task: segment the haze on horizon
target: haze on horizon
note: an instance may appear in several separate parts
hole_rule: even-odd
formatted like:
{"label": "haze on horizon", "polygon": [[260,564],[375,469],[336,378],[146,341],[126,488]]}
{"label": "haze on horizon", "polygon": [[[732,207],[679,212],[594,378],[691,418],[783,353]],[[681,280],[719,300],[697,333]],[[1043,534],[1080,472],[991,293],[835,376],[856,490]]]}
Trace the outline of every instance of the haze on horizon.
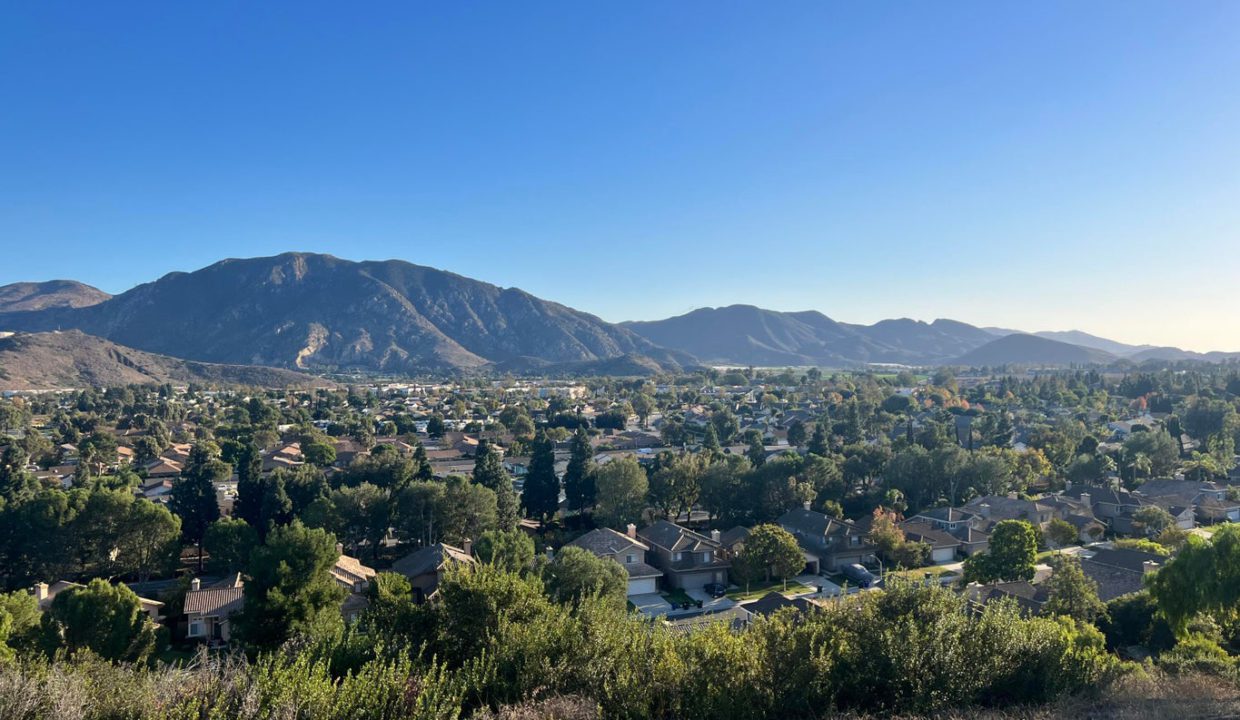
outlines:
{"label": "haze on horizon", "polygon": [[175,270],[193,270],[221,259],[306,250],[359,260],[397,258],[524,290],[616,321],[663,318],[699,307],[746,303],[777,310],[814,309],[846,322],[938,317],[1032,331],[1077,329],[1121,341],[1207,350],[1240,350],[1235,278],[1240,277],[1240,98],[1240,3],[1203,1],[867,6],[797,2],[768,6],[697,2],[603,6],[555,2],[434,7],[379,3],[362,15],[331,3],[85,6],[51,2],[10,8],[0,29],[0,158],[0,283],[70,277],[115,293]]}

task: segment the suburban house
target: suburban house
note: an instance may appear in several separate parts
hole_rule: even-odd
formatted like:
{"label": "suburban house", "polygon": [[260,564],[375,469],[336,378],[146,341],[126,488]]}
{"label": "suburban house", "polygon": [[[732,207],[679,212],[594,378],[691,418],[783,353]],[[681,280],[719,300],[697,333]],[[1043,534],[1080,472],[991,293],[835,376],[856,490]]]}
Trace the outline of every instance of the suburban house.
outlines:
{"label": "suburban house", "polygon": [[936,528],[931,524],[921,520],[903,522],[899,526],[907,541],[925,543],[931,547],[930,561],[934,564],[944,564],[953,562],[961,552],[962,543],[958,538],[946,531]]}
{"label": "suburban house", "polygon": [[1023,615],[1030,616],[1040,614],[1043,607],[1050,597],[1045,585],[1032,583],[1025,581],[991,583],[984,585],[971,585],[965,591],[968,601],[979,607],[998,600],[1010,599],[1014,601]]}
{"label": "suburban house", "polygon": [[1227,488],[1212,482],[1205,482],[1185,480],[1151,480],[1142,485],[1136,492],[1142,497],[1167,509],[1173,507],[1190,509],[1189,525],[1181,524],[1179,513],[1173,512],[1177,517],[1177,524],[1183,529],[1192,529],[1196,524],[1192,522],[1199,518],[1204,522],[1211,523],[1225,521],[1240,521],[1240,503],[1227,499]]}
{"label": "suburban house", "polygon": [[648,558],[652,564],[663,572],[665,583],[672,588],[689,589],[699,589],[711,583],[726,584],[730,563],[723,550],[716,530],[711,538],[665,520],[660,520],[638,532],[636,537],[650,549]]}
{"label": "suburban house", "polygon": [[809,572],[816,573],[821,569],[834,571],[845,565],[870,561],[874,559],[876,548],[868,542],[865,532],[849,520],[841,520],[810,510],[807,502],[803,508],[789,511],[777,519],[777,524],[792,534],[808,556]]}
{"label": "suburban house", "polygon": [[1098,596],[1104,603],[1118,597],[1140,591],[1144,586],[1145,575],[1156,571],[1167,558],[1158,555],[1130,549],[1104,549],[1098,551],[1091,557],[1081,559],[1081,566],[1084,573],[1098,584]]}
{"label": "suburban house", "polygon": [[1008,520],[1021,520],[1042,528],[1057,516],[1054,508],[1041,502],[1021,499],[1013,494],[1005,496],[990,495],[976,498],[966,503],[963,510],[981,516],[983,522],[981,529],[990,531],[997,522]]}
{"label": "suburban house", "polygon": [[638,540],[635,526],[629,523],[626,535],[609,528],[599,528],[577,538],[566,545],[583,548],[599,557],[611,559],[619,563],[625,570],[628,575],[628,583],[627,596],[658,593],[658,578],[663,577],[664,573],[646,562],[647,553],[651,548]]}
{"label": "suburban house", "polygon": [[[56,596],[63,592],[84,587],[82,584],[62,580],[51,584],[41,582],[34,585],[32,591],[40,611],[47,611],[50,607]],[[164,606],[163,602],[138,597],[142,610],[157,624],[163,620],[162,610]]]}
{"label": "suburban house", "polygon": [[337,543],[337,551],[341,553],[336,562],[329,571],[335,583],[349,592],[342,605],[342,614],[347,621],[351,622],[357,619],[368,604],[366,593],[372,580],[376,574],[375,570],[361,563],[358,559],[343,554],[341,545]]}
{"label": "suburban house", "polygon": [[989,534],[980,529],[985,519],[980,515],[957,508],[947,507],[938,507],[924,510],[910,517],[907,522],[923,522],[938,530],[946,532],[960,541],[959,553],[967,557],[988,550]]}
{"label": "suburban house", "polygon": [[724,531],[720,534],[720,542],[724,550],[729,556],[734,558],[743,550],[744,544],[750,533],[750,528],[738,525],[728,530]]}
{"label": "suburban house", "polygon": [[393,563],[391,571],[403,575],[410,580],[417,602],[425,602],[434,596],[447,568],[455,564],[472,564],[476,562],[472,556],[472,543],[467,539],[460,548],[442,542],[421,548]]}
{"label": "suburban house", "polygon": [[184,612],[187,618],[187,637],[201,639],[211,643],[227,643],[231,637],[231,617],[242,610],[244,606],[244,584],[239,573],[235,573],[226,579],[205,588],[201,587],[200,580],[196,578],[191,581],[191,588],[186,594],[184,604]]}
{"label": "suburban house", "polygon": [[804,597],[789,598],[778,592],[772,591],[758,599],[741,605],[751,616],[758,615],[768,617],[782,610],[790,608],[795,611],[801,613],[808,612],[812,610],[821,609],[819,605],[811,599]]}
{"label": "suburban house", "polygon": [[1127,491],[1095,486],[1072,486],[1064,490],[1061,495],[1078,501],[1082,506],[1089,507],[1097,519],[1114,528],[1116,518],[1128,518],[1145,504],[1140,498]]}

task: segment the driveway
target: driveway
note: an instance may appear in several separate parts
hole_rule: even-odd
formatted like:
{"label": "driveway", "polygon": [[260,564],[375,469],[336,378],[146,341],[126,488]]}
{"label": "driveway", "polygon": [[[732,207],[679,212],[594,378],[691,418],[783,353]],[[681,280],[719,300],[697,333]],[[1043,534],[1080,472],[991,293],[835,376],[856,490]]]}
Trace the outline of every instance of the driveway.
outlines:
{"label": "driveway", "polygon": [[671,611],[671,605],[658,593],[628,595],[628,601],[633,604],[637,611],[649,617],[656,617],[667,614]]}

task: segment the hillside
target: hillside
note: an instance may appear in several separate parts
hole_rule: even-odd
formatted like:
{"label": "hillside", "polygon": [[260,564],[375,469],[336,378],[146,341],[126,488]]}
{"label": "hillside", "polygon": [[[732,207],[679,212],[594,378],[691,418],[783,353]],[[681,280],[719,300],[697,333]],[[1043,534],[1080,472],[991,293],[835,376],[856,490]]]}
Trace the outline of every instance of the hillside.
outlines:
{"label": "hillside", "polygon": [[667,320],[623,323],[627,327],[656,344],[687,352],[705,362],[761,365],[858,364],[870,362],[931,363],[954,357],[995,339],[989,332],[961,322],[944,320],[927,323],[908,319],[886,320],[869,326],[840,323],[816,311],[778,312],[746,305],[734,305],[720,308],[703,308]]}
{"label": "hillside", "polygon": [[45,282],[23,282],[0,286],[0,312],[36,311],[52,308],[76,308],[87,307],[108,300],[111,296],[105,292],[79,282],[68,280],[53,280]]}
{"label": "hillside", "polygon": [[0,338],[0,390],[13,391],[112,386],[131,384],[197,383],[215,385],[249,385],[265,387],[292,387],[330,384],[310,375],[272,368],[192,362],[136,350],[76,331],[28,334],[20,333]]}
{"label": "hillside", "polygon": [[1113,362],[1117,357],[1103,351],[1026,334],[1013,334],[998,338],[955,359],[950,364],[970,366],[994,366],[1010,364],[1041,365],[1069,365]]}
{"label": "hillside", "polygon": [[579,363],[639,354],[671,369],[690,358],[658,347],[627,329],[514,288],[502,288],[454,274],[401,261],[353,262],[319,254],[291,253],[273,257],[225,260],[191,273],[173,273],[88,308],[0,314],[0,329],[31,330],[74,328],[137,349],[201,361],[305,369],[399,372],[464,370],[527,358],[553,363]]}

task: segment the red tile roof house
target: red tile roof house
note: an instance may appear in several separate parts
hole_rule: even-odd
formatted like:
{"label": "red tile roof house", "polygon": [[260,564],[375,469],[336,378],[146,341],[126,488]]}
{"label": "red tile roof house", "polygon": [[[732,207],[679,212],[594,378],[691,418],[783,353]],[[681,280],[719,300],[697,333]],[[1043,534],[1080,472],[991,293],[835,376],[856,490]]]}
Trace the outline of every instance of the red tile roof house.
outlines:
{"label": "red tile roof house", "polygon": [[187,637],[204,640],[213,644],[226,643],[231,639],[231,617],[242,610],[244,606],[244,584],[238,572],[222,581],[203,589],[197,577],[191,581],[191,589],[187,592],[184,603],[184,610],[188,622]]}

